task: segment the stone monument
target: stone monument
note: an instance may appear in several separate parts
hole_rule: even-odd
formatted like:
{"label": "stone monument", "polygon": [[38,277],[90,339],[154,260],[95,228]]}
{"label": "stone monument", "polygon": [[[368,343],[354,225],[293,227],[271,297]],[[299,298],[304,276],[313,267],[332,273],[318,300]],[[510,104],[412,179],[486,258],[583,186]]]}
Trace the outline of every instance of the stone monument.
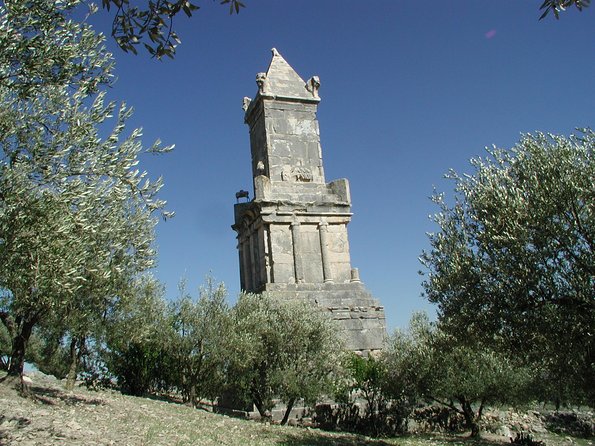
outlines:
{"label": "stone monument", "polygon": [[380,304],[366,289],[360,280],[358,270],[351,266],[347,226],[352,217],[349,184],[346,178],[325,183],[317,112],[320,82],[316,75],[305,82],[274,48],[273,57],[267,72],[256,74],[258,90],[254,99],[244,98],[245,122],[250,129],[254,197],[251,201],[239,202],[242,197],[248,199],[246,190],[236,193],[235,222],[232,228],[237,232],[241,285],[242,290],[255,293],[268,292],[287,299],[303,299],[329,314],[342,328],[347,348],[365,355],[382,348],[386,333],[384,310]]}

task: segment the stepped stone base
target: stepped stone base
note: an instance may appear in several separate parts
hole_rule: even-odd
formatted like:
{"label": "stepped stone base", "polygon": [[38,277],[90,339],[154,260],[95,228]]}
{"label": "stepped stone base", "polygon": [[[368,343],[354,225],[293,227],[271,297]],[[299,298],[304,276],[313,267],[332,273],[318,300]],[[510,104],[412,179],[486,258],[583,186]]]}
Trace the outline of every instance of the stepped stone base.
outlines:
{"label": "stepped stone base", "polygon": [[270,293],[285,299],[299,299],[304,300],[323,311],[327,312],[332,319],[336,321],[341,329],[345,342],[346,349],[366,355],[382,349],[386,338],[386,328],[384,308],[366,289],[360,281],[340,284],[333,283],[311,284],[280,284],[270,283],[265,285],[263,291]]}

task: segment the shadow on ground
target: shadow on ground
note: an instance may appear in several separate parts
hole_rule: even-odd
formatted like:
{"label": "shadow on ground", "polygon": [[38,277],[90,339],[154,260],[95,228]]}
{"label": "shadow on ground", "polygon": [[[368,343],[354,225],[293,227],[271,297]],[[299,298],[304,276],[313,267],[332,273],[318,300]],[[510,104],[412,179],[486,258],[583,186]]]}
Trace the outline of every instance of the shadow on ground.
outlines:
{"label": "shadow on ground", "polygon": [[[0,414],[0,427],[5,424],[11,424],[19,429],[22,429],[31,424],[31,420],[27,418],[23,417],[8,417]],[[0,430],[0,445],[9,444],[6,442],[9,437],[8,431],[2,427]]]}
{"label": "shadow on ground", "polygon": [[31,396],[34,399],[44,404],[51,405],[55,405],[58,400],[68,405],[78,405],[82,404],[87,405],[93,405],[97,406],[106,404],[103,400],[96,398],[87,398],[83,396],[75,395],[55,388],[39,386],[33,386],[28,389],[27,394]]}
{"label": "shadow on ground", "polygon": [[395,437],[384,439],[372,439],[368,437],[356,436],[334,437],[326,437],[316,436],[305,433],[301,434],[297,433],[287,433],[283,439],[279,440],[277,444],[284,446],[418,446],[422,445],[426,446],[430,445],[443,446],[502,446],[507,443],[503,441],[494,441],[487,439],[474,439],[464,436],[434,435],[426,435]]}
{"label": "shadow on ground", "polygon": [[317,435],[313,435],[308,433],[305,429],[303,433],[286,433],[283,438],[277,441],[277,444],[281,446],[390,446],[391,444],[379,439],[373,439],[357,436],[333,437],[328,437]]}
{"label": "shadow on ground", "polygon": [[492,440],[485,438],[471,438],[466,434],[425,434],[404,436],[395,438],[390,444],[395,445],[414,446],[418,444],[429,445],[452,446],[501,446],[509,442],[503,438],[500,440]]}

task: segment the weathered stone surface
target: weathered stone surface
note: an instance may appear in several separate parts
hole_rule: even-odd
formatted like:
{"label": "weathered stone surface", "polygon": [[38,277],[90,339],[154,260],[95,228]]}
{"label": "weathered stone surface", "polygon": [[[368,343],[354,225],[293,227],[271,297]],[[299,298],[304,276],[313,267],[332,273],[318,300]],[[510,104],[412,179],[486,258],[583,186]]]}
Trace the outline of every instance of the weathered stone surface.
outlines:
{"label": "weathered stone surface", "polygon": [[234,229],[237,233],[242,289],[251,292],[270,292],[288,299],[304,299],[336,320],[342,331],[348,348],[365,354],[382,348],[386,335],[384,309],[370,294],[359,280],[359,273],[351,265],[347,226],[351,219],[351,200],[348,180],[341,179],[326,183],[323,167],[319,125],[316,117],[320,80],[315,76],[305,82],[274,48],[273,58],[267,72],[257,74],[258,93],[254,99],[244,98],[245,122],[249,125],[254,185],[254,199],[250,202],[236,204]]}

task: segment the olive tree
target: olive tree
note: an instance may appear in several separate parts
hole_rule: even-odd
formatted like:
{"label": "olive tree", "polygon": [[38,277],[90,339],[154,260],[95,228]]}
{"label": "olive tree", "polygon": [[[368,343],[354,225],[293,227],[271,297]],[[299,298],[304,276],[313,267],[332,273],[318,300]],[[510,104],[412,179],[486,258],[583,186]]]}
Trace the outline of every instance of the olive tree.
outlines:
{"label": "olive tree", "polygon": [[168,310],[168,318],[171,328],[168,349],[172,362],[175,366],[173,385],[181,391],[189,404],[196,407],[202,399],[214,400],[220,396],[225,382],[225,366],[227,355],[226,347],[230,338],[231,321],[229,308],[226,302],[227,294],[224,284],[215,285],[213,278],[207,278],[206,284],[200,288],[198,299],[193,299],[186,291],[184,281],[180,285],[181,297],[176,301],[171,303]]}
{"label": "olive tree", "polygon": [[343,351],[337,328],[331,319],[319,309],[299,300],[285,300],[265,293],[260,295],[242,294],[233,310],[235,335],[228,351],[230,358],[228,376],[234,388],[247,394],[263,418],[270,418],[275,399],[279,399],[287,405],[282,424],[286,423],[295,402],[303,398],[308,404],[312,404],[323,395],[331,395],[333,379],[340,367]]}
{"label": "olive tree", "polygon": [[440,229],[429,236],[431,249],[422,254],[421,261],[427,268],[424,286],[427,298],[438,305],[439,319],[445,331],[461,340],[466,339],[496,348],[503,352],[512,352],[542,371],[540,381],[548,383],[546,399],[559,401],[594,402],[593,385],[595,378],[595,349],[593,331],[595,323],[595,134],[591,129],[569,137],[544,134],[525,135],[516,146],[509,150],[490,149],[487,157],[472,160],[473,173],[465,176],[451,171],[448,176],[455,184],[455,198],[450,204],[443,194],[436,194],[433,199],[441,209],[434,219]]}
{"label": "olive tree", "polygon": [[173,388],[174,375],[173,370],[178,365],[172,363],[169,351],[169,345],[173,335],[167,313],[167,304],[164,297],[165,289],[150,273],[137,278],[127,291],[128,297],[119,301],[106,315],[106,323],[109,327],[95,347],[98,351],[99,361],[105,369],[97,371],[99,381],[114,378],[122,392],[139,396],[160,390],[169,390]]}
{"label": "olive tree", "polygon": [[[391,425],[394,425],[395,430],[401,430],[402,418],[396,415],[397,402],[390,401],[385,390],[387,379],[387,373],[385,361],[371,355],[364,357],[353,353],[346,357],[346,363],[344,367],[346,374],[345,379],[339,385],[335,398],[339,404],[346,408],[346,416],[344,420],[339,417],[338,421],[340,428],[378,436],[389,431]],[[361,415],[359,409],[360,405],[356,405],[357,398],[365,402]]]}
{"label": "olive tree", "polygon": [[386,386],[385,391],[392,397],[397,397],[403,394],[413,398],[425,399],[449,408],[463,416],[472,437],[480,436],[480,422],[484,410],[489,404],[522,402],[526,397],[526,386],[531,376],[527,369],[520,367],[508,357],[479,345],[464,345],[442,331],[434,324],[430,323],[425,314],[417,314],[412,317],[408,332],[397,331],[392,338],[384,355],[387,378],[393,381],[393,385]]}
{"label": "olive tree", "polygon": [[[95,33],[91,27],[72,20],[70,13],[80,4],[79,0],[31,0],[27,1],[5,1],[0,9],[0,146],[0,261],[3,267],[0,273],[0,318],[10,334],[12,344],[8,370],[12,376],[21,374],[28,340],[34,327],[52,321],[65,320],[76,314],[81,326],[104,311],[120,297],[116,291],[118,286],[154,265],[153,230],[156,222],[155,211],[163,210],[164,202],[156,197],[161,181],[151,181],[136,168],[139,156],[144,150],[140,141],[141,131],[136,129],[127,137],[124,133],[126,120],[130,117],[131,108],[106,101],[104,92],[98,92],[113,75],[112,58],[103,45],[103,37]],[[104,126],[115,115],[112,132],[106,132]],[[148,151],[158,152],[167,150],[156,145]]]}

